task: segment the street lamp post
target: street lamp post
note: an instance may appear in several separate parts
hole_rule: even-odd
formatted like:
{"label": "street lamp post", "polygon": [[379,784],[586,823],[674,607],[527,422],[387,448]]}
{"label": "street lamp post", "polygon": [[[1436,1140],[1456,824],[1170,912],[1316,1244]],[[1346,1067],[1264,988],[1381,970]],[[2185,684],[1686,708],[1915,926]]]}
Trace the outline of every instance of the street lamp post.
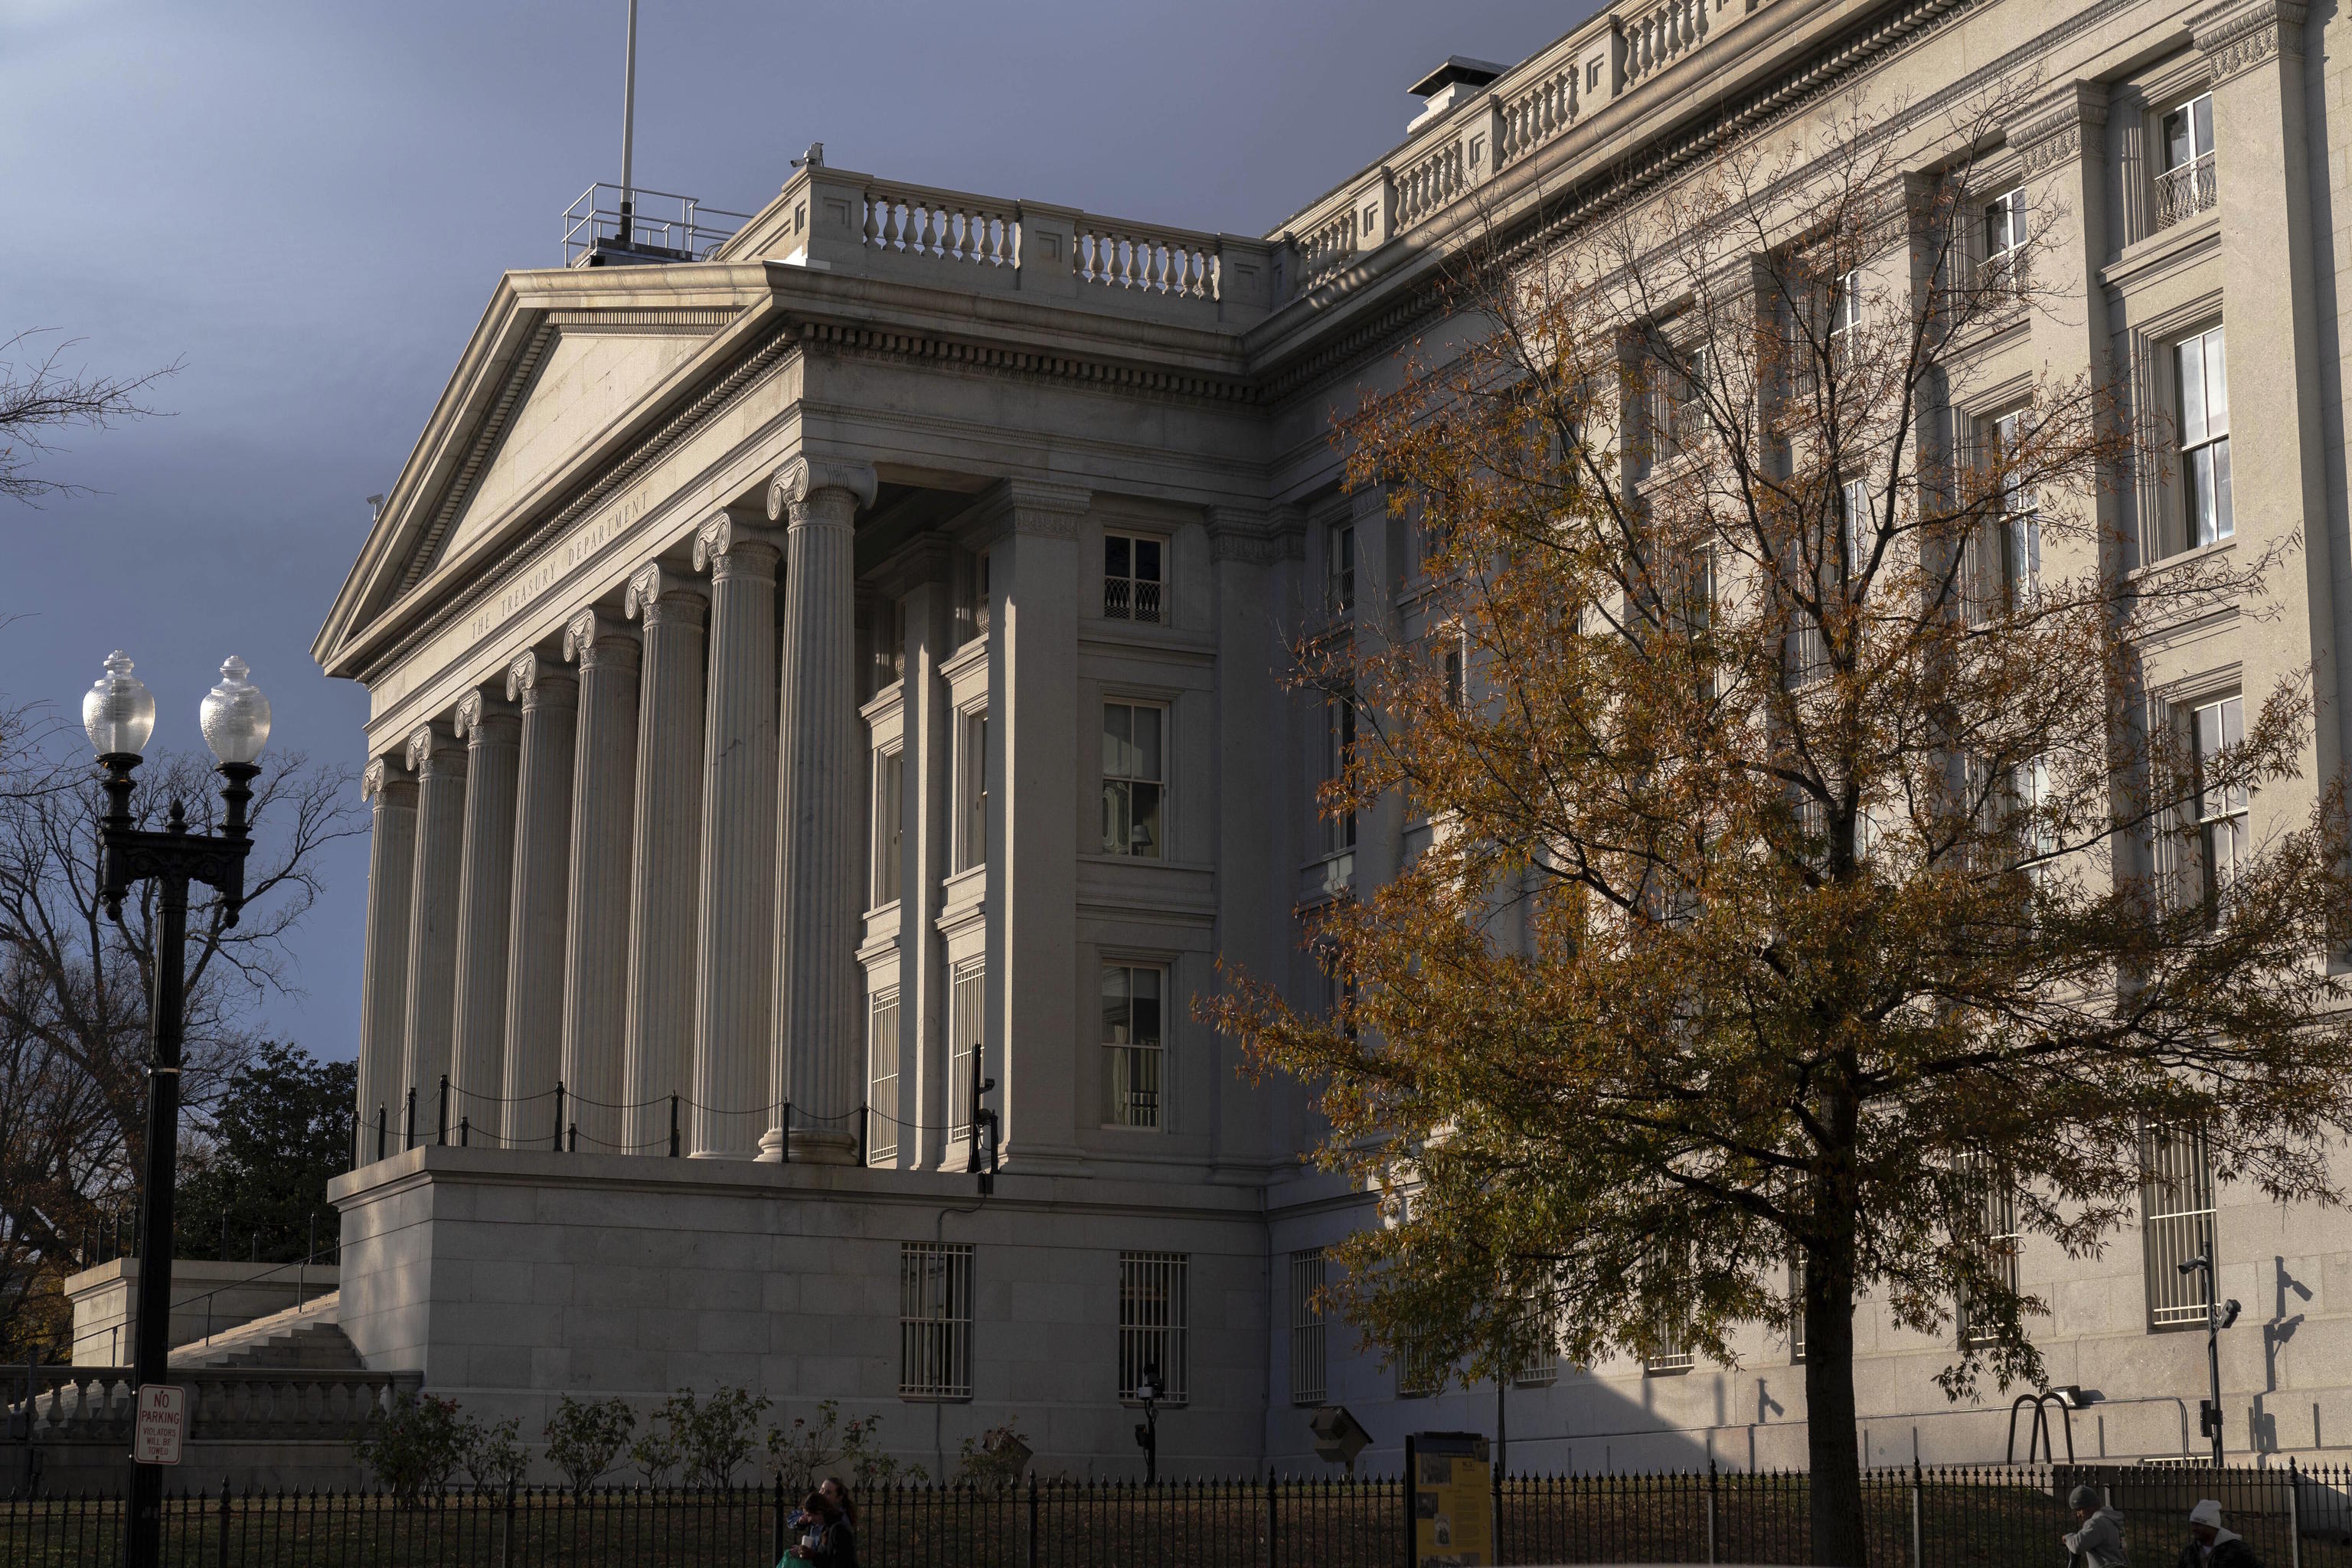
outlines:
{"label": "street lamp post", "polygon": [[[186,921],[190,883],[211,886],[221,898],[223,925],[235,926],[243,902],[245,863],[250,846],[247,812],[271,721],[268,701],[247,679],[247,666],[233,656],[201,706],[200,725],[225,779],[223,831],[216,836],[191,834],[176,799],[163,831],[134,829],[131,812],[131,777],[154,727],[154,701],[126,656],[117,650],[105,662],[106,673],[83,698],[83,720],[101,772],[108,806],[101,820],[100,894],[110,918],[120,922],[121,904],[134,880],[158,881],[161,927],[154,951],[154,983],[150,1020],[152,1042],[133,1369],[135,1385],[163,1383],[168,1368],[175,1173],[184,1003]],[[123,1558],[129,1568],[157,1568],[161,1562],[162,1469],[133,1459]]]}
{"label": "street lamp post", "polygon": [[2218,1332],[2234,1324],[2242,1307],[2234,1299],[2224,1303],[2218,1301],[2210,1252],[2202,1253],[2176,1266],[2180,1274],[2203,1273],[2210,1398],[2200,1402],[2200,1430],[2210,1438],[2212,1463],[2217,1468],[2224,1464],[2224,1429],[2218,1362]]}
{"label": "street lamp post", "polygon": [[1136,1389],[1136,1394],[1144,1408],[1145,1421],[1135,1427],[1136,1441],[1144,1450],[1147,1467],[1147,1484],[1156,1484],[1157,1437],[1156,1433],[1156,1405],[1160,1393],[1159,1367],[1155,1362],[1145,1365]]}

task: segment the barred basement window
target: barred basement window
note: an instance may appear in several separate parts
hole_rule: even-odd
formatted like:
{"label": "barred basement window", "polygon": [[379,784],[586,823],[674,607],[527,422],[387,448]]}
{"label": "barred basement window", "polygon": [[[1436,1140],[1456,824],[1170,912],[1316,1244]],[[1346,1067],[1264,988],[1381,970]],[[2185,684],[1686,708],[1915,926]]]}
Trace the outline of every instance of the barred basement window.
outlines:
{"label": "barred basement window", "polygon": [[1512,1377],[1515,1387],[1549,1386],[1558,1381],[1559,1321],[1557,1303],[1549,1299],[1530,1304],[1515,1325],[1519,1349]]}
{"label": "barred basement window", "polygon": [[2150,1129],[2143,1134],[2141,1156],[2145,1265],[2150,1330],[2204,1325],[2207,1314],[2208,1271],[2180,1272],[2180,1265],[2200,1255],[2214,1263],[2214,1194],[2209,1152],[2201,1129],[2176,1128]]}
{"label": "barred basement window", "polygon": [[918,1399],[968,1399],[971,1397],[972,1249],[969,1244],[901,1243],[901,1397]]}
{"label": "barred basement window", "polygon": [[1133,1401],[1147,1374],[1156,1375],[1159,1403],[1181,1404],[1186,1401],[1186,1294],[1187,1254],[1156,1252],[1122,1252],[1119,1256],[1119,1397]]}
{"label": "barred basement window", "polygon": [[1159,623],[1164,620],[1162,589],[1164,542],[1160,539],[1116,533],[1105,533],[1104,616],[1108,618]]}
{"label": "barred basement window", "polygon": [[[1979,1255],[1978,1261],[2013,1296],[2020,1290],[2020,1234],[2017,1226],[2015,1185],[2008,1173],[1989,1161],[1971,1157],[1961,1162],[1958,1172],[1968,1190],[1963,1222],[1969,1229],[1963,1242]],[[1964,1290],[1955,1305],[1960,1342],[1965,1348],[1998,1344],[1998,1329],[1973,1311]]]}
{"label": "barred basement window", "polygon": [[1788,1288],[1789,1302],[1789,1335],[1791,1364],[1802,1365],[1806,1360],[1805,1296],[1806,1267],[1801,1253],[1792,1257],[1789,1266]]}
{"label": "barred basement window", "polygon": [[869,1005],[869,1076],[867,1152],[868,1163],[882,1164],[895,1161],[898,1149],[898,1069],[899,1041],[899,990],[894,986],[872,995]]}
{"label": "barred basement window", "polygon": [[1689,1342],[1689,1327],[1686,1313],[1680,1304],[1688,1294],[1685,1284],[1689,1271],[1689,1258],[1671,1247],[1662,1247],[1648,1260],[1647,1270],[1652,1293],[1664,1299],[1653,1311],[1651,1332],[1653,1346],[1644,1362],[1644,1374],[1675,1374],[1691,1371],[1696,1362]]}
{"label": "barred basement window", "polygon": [[951,1142],[970,1137],[971,1131],[973,1089],[983,1035],[985,1016],[985,958],[971,958],[956,963],[950,969],[950,1006],[949,1138]]}
{"label": "barred basement window", "polygon": [[1321,1295],[1327,1282],[1327,1254],[1320,1247],[1293,1252],[1290,1257],[1290,1398],[1295,1405],[1320,1405],[1327,1395],[1326,1338],[1325,1311]]}
{"label": "barred basement window", "polygon": [[1427,1342],[1433,1336],[1424,1329],[1416,1328],[1405,1335],[1398,1348],[1395,1368],[1397,1397],[1416,1398],[1433,1395],[1444,1382],[1444,1367]]}

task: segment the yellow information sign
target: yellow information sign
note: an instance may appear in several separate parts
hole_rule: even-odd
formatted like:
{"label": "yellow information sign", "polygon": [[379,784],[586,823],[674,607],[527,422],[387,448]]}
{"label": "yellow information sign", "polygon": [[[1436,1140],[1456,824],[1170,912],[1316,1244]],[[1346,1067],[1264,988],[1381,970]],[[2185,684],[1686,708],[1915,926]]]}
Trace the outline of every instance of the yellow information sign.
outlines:
{"label": "yellow information sign", "polygon": [[1413,1561],[1417,1568],[1489,1568],[1496,1562],[1493,1537],[1493,1473],[1487,1437],[1475,1433],[1425,1433],[1410,1438],[1412,1483],[1413,1489]]}

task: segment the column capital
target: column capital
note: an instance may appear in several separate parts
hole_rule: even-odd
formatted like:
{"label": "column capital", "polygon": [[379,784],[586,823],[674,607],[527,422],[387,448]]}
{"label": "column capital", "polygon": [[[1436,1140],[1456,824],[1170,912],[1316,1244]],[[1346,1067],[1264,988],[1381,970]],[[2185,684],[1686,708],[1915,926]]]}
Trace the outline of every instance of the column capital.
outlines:
{"label": "column capital", "polygon": [[624,613],[627,618],[641,620],[647,627],[686,619],[698,628],[707,623],[709,601],[697,581],[658,562],[648,563],[629,577],[625,592]]}
{"label": "column capital", "polygon": [[577,685],[575,678],[535,647],[525,651],[509,664],[505,682],[509,701],[520,701],[526,711],[543,706],[576,703]]}
{"label": "column capital", "polygon": [[2189,24],[2195,47],[2208,59],[2216,84],[2272,60],[2283,51],[2300,56],[2306,7],[2302,0],[2227,0],[2191,17]]}
{"label": "column capital", "polygon": [[747,509],[727,509],[713,515],[698,528],[693,545],[694,570],[710,573],[714,578],[750,575],[772,580],[782,552],[779,536],[759,515]]}
{"label": "column capital", "polygon": [[2011,139],[2021,150],[2024,171],[2031,177],[2067,159],[2083,155],[2095,145],[2097,131],[2105,126],[2108,116],[2109,93],[2105,83],[2074,79],[2057,85],[2036,99],[2021,116],[2021,129]]}
{"label": "column capital", "polygon": [[592,605],[578,612],[566,623],[562,642],[564,659],[580,665],[583,671],[608,668],[635,669],[640,661],[641,648],[637,633],[608,609]]}
{"label": "column capital", "polygon": [[510,739],[520,724],[515,709],[492,688],[478,687],[467,691],[459,700],[455,710],[454,732],[472,746],[503,734]]}
{"label": "column capital", "polygon": [[803,454],[791,458],[773,472],[767,493],[766,514],[770,521],[798,521],[811,496],[824,489],[844,490],[855,497],[857,509],[872,507],[878,491],[878,480],[872,466],[860,462],[811,458]]}
{"label": "column capital", "polygon": [[1212,560],[1263,564],[1277,558],[1282,552],[1271,512],[1264,510],[1213,505],[1205,510],[1205,524],[1212,542]]}
{"label": "column capital", "polygon": [[370,761],[363,771],[362,782],[362,795],[363,802],[382,797],[389,806],[415,805],[415,776],[404,766],[402,760],[392,756],[380,756]]}
{"label": "column capital", "polygon": [[405,752],[406,768],[421,782],[435,777],[463,776],[467,754],[446,722],[435,719],[416,727],[407,739]]}
{"label": "column capital", "polygon": [[1004,480],[994,488],[980,510],[980,518],[991,533],[1031,534],[1075,540],[1090,506],[1093,491],[1088,488],[1043,481],[1015,479]]}

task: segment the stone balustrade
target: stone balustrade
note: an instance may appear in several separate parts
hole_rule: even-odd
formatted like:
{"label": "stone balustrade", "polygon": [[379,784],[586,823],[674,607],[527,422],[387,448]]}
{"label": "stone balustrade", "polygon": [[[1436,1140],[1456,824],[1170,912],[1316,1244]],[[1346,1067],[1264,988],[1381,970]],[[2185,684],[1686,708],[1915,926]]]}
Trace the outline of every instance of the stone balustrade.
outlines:
{"label": "stone balustrade", "polygon": [[1138,289],[1188,299],[1213,300],[1220,298],[1219,237],[1137,225],[1117,225],[1082,216],[1076,225],[1074,268],[1081,281],[1113,289]]}
{"label": "stone balustrade", "polygon": [[1496,166],[1507,166],[1533,152],[1572,125],[1580,111],[1580,62],[1573,58],[1542,73],[1534,83],[1505,99]]}
{"label": "stone balustrade", "polygon": [[[421,1372],[174,1367],[168,1381],[189,1391],[186,1437],[192,1441],[247,1440],[352,1440],[361,1436],[369,1422],[403,1393],[413,1394],[421,1386]],[[129,1443],[135,1405],[132,1373],[129,1367],[39,1367],[32,1397],[33,1439],[37,1444],[89,1442]],[[20,1395],[7,1409],[9,1432],[22,1441],[25,1405]]]}
{"label": "stone balustrade", "polygon": [[1011,268],[1020,261],[1020,217],[1016,204],[1001,203],[963,193],[876,183],[863,193],[863,237],[867,248],[955,264]]}
{"label": "stone balustrade", "polygon": [[1637,11],[1621,22],[1623,51],[1622,76],[1622,84],[1630,88],[1649,78],[1705,41],[1709,32],[1709,9],[1712,0],[1662,0]]}

